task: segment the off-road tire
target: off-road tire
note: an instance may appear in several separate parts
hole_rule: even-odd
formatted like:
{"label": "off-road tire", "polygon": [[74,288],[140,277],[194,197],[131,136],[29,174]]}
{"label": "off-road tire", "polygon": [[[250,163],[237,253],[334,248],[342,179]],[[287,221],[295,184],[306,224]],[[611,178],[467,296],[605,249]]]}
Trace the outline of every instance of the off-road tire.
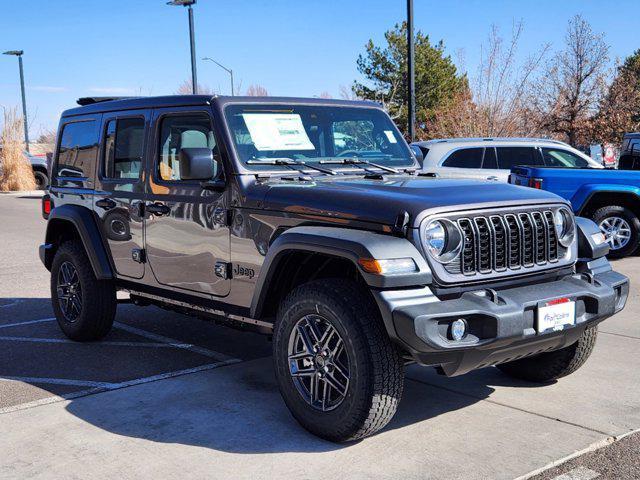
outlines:
{"label": "off-road tire", "polygon": [[592,220],[599,225],[601,221],[609,217],[621,217],[629,224],[631,231],[631,237],[628,243],[622,248],[615,250],[611,249],[608,258],[622,258],[633,254],[638,248],[640,241],[640,221],[634,212],[627,208],[622,206],[613,205],[600,208],[593,213]]}
{"label": "off-road tire", "polygon": [[[403,392],[404,370],[402,356],[390,340],[374,301],[369,292],[354,282],[341,279],[327,279],[310,282],[294,289],[280,304],[274,329],[273,354],[276,376],[280,391],[288,408],[301,425],[313,434],[332,442],[343,442],[361,439],[382,429],[394,415]],[[349,358],[351,379],[344,400],[332,411],[322,411],[315,409],[305,401],[296,388],[289,369],[288,358],[288,348],[291,331],[300,319],[309,314],[321,314],[338,332],[342,339]]]}
{"label": "off-road tire", "polygon": [[36,189],[39,190],[45,190],[49,184],[49,180],[47,174],[39,170],[34,170],[34,172],[33,172],[36,184]]}
{"label": "off-road tire", "polygon": [[[112,281],[96,279],[85,250],[81,242],[76,240],[65,242],[59,247],[52,262],[51,275],[51,295],[53,309],[60,328],[68,338],[78,341],[87,341],[98,340],[107,335],[112,327],[116,311],[117,303],[115,286]],[[66,262],[70,262],[77,272],[82,296],[81,308],[77,318],[71,322],[66,319],[58,300],[58,275],[61,265]]]}
{"label": "off-road tire", "polygon": [[574,372],[584,364],[591,354],[595,345],[597,337],[597,325],[586,329],[577,342],[565,348],[502,364],[496,365],[499,370],[512,377],[533,382],[546,383],[568,375]]}

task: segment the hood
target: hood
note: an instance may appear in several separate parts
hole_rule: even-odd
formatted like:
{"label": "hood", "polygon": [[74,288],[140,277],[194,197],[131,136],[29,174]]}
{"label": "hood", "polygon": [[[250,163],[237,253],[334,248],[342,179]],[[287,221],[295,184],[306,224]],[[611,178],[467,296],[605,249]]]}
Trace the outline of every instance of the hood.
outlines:
{"label": "hood", "polygon": [[283,180],[279,178],[271,178],[262,185],[267,187],[262,208],[311,216],[320,216],[393,225],[398,214],[404,211],[408,212],[413,222],[424,210],[452,211],[466,209],[499,207],[541,203],[567,203],[561,197],[545,191],[498,182],[461,179],[447,179],[398,175],[389,176],[379,180],[367,179],[362,176],[320,176],[307,181]]}

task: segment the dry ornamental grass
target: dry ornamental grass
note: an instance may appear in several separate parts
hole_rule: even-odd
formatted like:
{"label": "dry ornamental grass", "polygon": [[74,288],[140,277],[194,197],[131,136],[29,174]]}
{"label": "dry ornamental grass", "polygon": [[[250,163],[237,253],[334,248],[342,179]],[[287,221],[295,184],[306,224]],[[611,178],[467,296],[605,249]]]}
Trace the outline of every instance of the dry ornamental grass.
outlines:
{"label": "dry ornamental grass", "polygon": [[18,116],[15,109],[4,109],[4,122],[2,130],[0,133],[0,191],[16,191],[33,190],[37,187],[30,162],[24,153],[22,118]]}

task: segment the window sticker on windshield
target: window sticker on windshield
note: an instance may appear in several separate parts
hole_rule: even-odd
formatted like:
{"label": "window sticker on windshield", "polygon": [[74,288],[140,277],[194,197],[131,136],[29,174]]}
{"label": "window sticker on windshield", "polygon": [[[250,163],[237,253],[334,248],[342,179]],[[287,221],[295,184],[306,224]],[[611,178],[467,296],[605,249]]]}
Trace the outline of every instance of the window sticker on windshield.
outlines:
{"label": "window sticker on windshield", "polygon": [[392,131],[388,130],[385,130],[384,132],[389,142],[393,144],[397,143],[397,141]]}
{"label": "window sticker on windshield", "polygon": [[242,115],[250,135],[255,147],[258,151],[277,150],[315,150],[315,147],[310,140],[304,128],[300,114],[268,113],[244,113]]}

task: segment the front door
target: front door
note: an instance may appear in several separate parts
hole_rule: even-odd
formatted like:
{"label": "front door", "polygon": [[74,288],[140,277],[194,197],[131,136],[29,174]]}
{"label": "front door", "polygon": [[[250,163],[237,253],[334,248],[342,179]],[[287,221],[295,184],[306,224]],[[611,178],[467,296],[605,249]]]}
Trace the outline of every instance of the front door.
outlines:
{"label": "front door", "polygon": [[144,190],[143,178],[141,174],[150,120],[150,115],[148,111],[141,110],[116,113],[104,113],[102,121],[100,159],[98,163],[97,187],[94,197],[94,210],[100,220],[103,236],[108,244],[117,274],[124,277],[139,278],[144,276],[143,239],[143,222],[141,207],[143,202]]}
{"label": "front door", "polygon": [[[181,148],[208,148],[217,153],[216,142],[210,112],[206,107],[185,107],[171,110],[158,109],[153,112],[154,136],[154,148],[149,160],[149,182],[147,189],[145,212],[145,245],[147,260],[155,278],[161,284],[178,289],[220,296],[228,295],[231,281],[226,278],[226,268],[219,268],[230,262],[230,232],[226,222],[227,193],[203,189],[202,182],[182,179],[180,171]],[[216,162],[217,175],[222,175],[221,166]]]}

